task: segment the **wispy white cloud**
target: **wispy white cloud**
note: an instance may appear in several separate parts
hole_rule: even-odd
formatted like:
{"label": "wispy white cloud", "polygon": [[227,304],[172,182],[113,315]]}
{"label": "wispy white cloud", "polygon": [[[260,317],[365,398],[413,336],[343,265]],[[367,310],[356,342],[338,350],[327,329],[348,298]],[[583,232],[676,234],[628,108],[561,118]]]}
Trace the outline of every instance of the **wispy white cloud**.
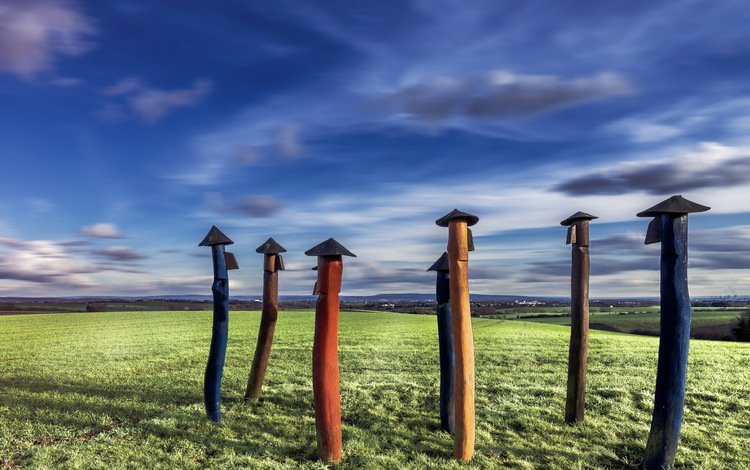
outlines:
{"label": "wispy white cloud", "polygon": [[44,71],[51,69],[60,57],[82,55],[93,47],[91,38],[95,32],[94,22],[73,3],[63,0],[28,0],[24,1],[7,1],[0,4],[0,70],[5,70],[27,80]]}

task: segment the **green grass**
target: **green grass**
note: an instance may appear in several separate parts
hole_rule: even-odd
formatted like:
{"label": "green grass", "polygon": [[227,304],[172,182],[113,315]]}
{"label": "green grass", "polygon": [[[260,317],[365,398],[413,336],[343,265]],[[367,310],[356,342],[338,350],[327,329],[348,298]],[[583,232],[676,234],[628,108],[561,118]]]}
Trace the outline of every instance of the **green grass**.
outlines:
{"label": "green grass", "polygon": [[[281,311],[262,401],[245,405],[242,400],[259,321],[259,312],[231,312],[230,339],[223,384],[223,424],[216,425],[205,420],[202,403],[202,381],[210,334],[211,312],[149,312],[0,316],[0,465],[39,468],[324,468],[316,459],[310,364],[314,313]],[[476,456],[470,465],[452,461],[452,438],[439,430],[436,321],[434,317],[383,313],[343,313],[341,318],[340,349],[344,454],[343,468],[539,468],[636,468],[640,465],[650,422],[658,339],[595,331],[591,333],[586,422],[571,427],[562,422],[565,392],[568,327],[516,321],[475,319],[477,420]],[[676,463],[684,468],[727,469],[750,468],[750,344],[693,340],[691,344],[686,411]]]}
{"label": "green grass", "polygon": [[[633,312],[617,310],[611,313],[595,312],[590,313],[590,328],[630,333],[658,335],[660,328],[660,312],[658,307],[654,308],[638,308]],[[691,336],[696,338],[709,339],[732,339],[732,330],[737,324],[738,318],[743,310],[731,310],[702,308],[693,310],[691,322]],[[518,318],[523,321],[563,325],[570,325],[570,319],[569,315],[561,316],[556,312],[552,312],[547,316],[539,312],[532,318]]]}

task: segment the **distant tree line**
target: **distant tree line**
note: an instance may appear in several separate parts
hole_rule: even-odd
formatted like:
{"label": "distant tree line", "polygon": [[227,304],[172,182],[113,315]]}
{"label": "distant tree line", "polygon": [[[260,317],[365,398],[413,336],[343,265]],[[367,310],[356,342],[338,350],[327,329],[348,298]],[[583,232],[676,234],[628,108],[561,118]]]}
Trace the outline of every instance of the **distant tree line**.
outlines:
{"label": "distant tree line", "polygon": [[750,310],[745,310],[738,318],[738,322],[736,327],[732,329],[732,332],[738,341],[750,342]]}

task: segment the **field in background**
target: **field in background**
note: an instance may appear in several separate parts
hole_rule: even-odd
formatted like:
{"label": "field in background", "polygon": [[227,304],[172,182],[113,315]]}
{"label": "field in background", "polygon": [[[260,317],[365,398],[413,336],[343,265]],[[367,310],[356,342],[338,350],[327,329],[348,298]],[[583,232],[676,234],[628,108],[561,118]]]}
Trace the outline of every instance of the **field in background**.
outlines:
{"label": "field in background", "polygon": [[[145,312],[0,316],[0,467],[199,468],[323,468],[315,459],[315,436],[310,364],[314,314],[309,311],[281,311],[262,402],[245,404],[242,400],[259,321],[259,312],[230,312],[230,340],[222,392],[224,421],[220,426],[206,421],[202,403],[202,383],[211,327],[211,312]],[[474,318],[477,373],[477,454],[470,467],[451,461],[452,438],[439,430],[437,334],[435,317],[386,313],[344,312],[341,319],[340,350],[345,468],[639,468],[650,422],[658,340],[654,338],[593,331],[591,337],[587,417],[584,423],[570,427],[562,422],[569,329],[561,325]],[[685,419],[676,463],[684,468],[736,469],[750,466],[750,397],[750,344],[692,340]]]}
{"label": "field in background", "polygon": [[[590,328],[600,330],[645,335],[658,336],[660,328],[660,313],[658,307],[616,307],[612,308],[592,308],[590,315]],[[725,308],[693,307],[691,326],[691,337],[699,339],[724,340],[734,340],[732,328],[736,327],[741,313],[747,308]],[[569,307],[555,307],[538,308],[517,309],[513,312],[502,313],[489,316],[492,318],[563,325],[570,326]]]}

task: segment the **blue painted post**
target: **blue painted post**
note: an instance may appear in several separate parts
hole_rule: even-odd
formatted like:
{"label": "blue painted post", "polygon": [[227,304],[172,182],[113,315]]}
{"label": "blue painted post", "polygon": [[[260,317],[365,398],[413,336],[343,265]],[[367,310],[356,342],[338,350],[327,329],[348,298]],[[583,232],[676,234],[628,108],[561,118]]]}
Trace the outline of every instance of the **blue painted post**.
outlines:
{"label": "blue painted post", "polygon": [[454,416],[453,385],[455,370],[455,358],[453,348],[453,330],[450,300],[450,285],[448,256],[446,252],[428,269],[437,272],[436,283],[437,317],[440,366],[440,408],[441,428],[452,435],[454,427]]}
{"label": "blue painted post", "polygon": [[697,204],[677,195],[637,215],[643,217],[655,217],[648,229],[646,244],[662,242],[660,292],[661,297],[660,338],[653,417],[643,466],[648,470],[659,470],[673,467],[682,423],[686,386],[688,353],[690,334],[691,310],[687,281],[688,213],[707,211],[708,207]]}
{"label": "blue painted post", "polygon": [[229,294],[228,287],[228,269],[237,269],[236,258],[230,253],[225,253],[225,245],[234,243],[214,225],[199,246],[211,246],[214,275],[214,281],[212,285],[213,301],[213,314],[212,335],[208,359],[204,379],[204,402],[208,418],[215,422],[221,422],[220,399],[220,391],[226,352],[228,333]]}

